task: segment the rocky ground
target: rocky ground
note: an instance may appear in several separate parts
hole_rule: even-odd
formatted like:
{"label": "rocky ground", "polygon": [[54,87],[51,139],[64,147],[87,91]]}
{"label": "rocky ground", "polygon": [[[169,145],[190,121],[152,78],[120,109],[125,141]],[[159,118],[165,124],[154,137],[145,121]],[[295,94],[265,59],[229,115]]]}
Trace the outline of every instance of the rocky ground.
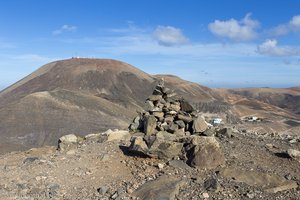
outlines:
{"label": "rocky ground", "polygon": [[153,200],[222,199],[300,199],[300,136],[296,134],[289,135],[267,134],[260,134],[248,127],[228,125],[212,126],[187,102],[162,85],[158,85],[151,96],[147,99],[145,112],[140,113],[129,127],[130,131],[109,130],[103,133],[90,134],[82,137],[71,134],[63,136],[59,139],[57,147],[48,147],[33,149],[23,152],[13,152],[0,156],[0,199],[69,199],[130,199]]}
{"label": "rocky ground", "polygon": [[46,147],[38,149],[34,149],[24,152],[14,152],[0,156],[0,175],[1,179],[0,190],[0,199],[108,199],[160,199],[197,199],[299,199],[300,195],[300,162],[295,158],[291,158],[287,153],[288,149],[299,149],[299,139],[282,139],[269,136],[254,137],[252,135],[234,130],[232,136],[222,136],[216,137],[225,156],[225,163],[217,168],[209,170],[193,168],[178,160],[167,161],[132,154],[128,150],[129,142],[127,136],[101,140],[92,138],[81,140],[74,146],[65,151],[58,150],[54,147]]}

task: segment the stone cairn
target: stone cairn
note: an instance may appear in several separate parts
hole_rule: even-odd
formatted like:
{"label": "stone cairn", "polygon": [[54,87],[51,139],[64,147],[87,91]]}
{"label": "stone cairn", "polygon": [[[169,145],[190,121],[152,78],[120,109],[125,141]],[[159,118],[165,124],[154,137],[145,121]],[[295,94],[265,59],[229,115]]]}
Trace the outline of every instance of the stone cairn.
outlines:
{"label": "stone cairn", "polygon": [[200,135],[209,129],[208,124],[203,117],[198,116],[192,105],[179,96],[172,90],[165,87],[163,82],[160,82],[155,88],[152,94],[148,98],[145,103],[145,111],[139,114],[130,125],[129,129],[133,134],[129,148],[131,152],[142,154],[148,156],[166,160],[178,159],[183,161],[192,166],[203,168],[209,168],[218,166],[224,162],[224,158],[218,143],[214,137],[205,137]]}
{"label": "stone cairn", "polygon": [[205,122],[204,118],[197,116],[197,113],[191,105],[186,101],[182,98],[178,97],[176,93],[168,88],[164,87],[164,83],[159,83],[155,88],[152,94],[148,98],[145,103],[145,111],[135,118],[128,128],[132,131],[139,131],[144,133],[148,136],[155,135],[159,131],[165,131],[171,134],[178,136],[188,136],[192,134],[203,133],[208,127],[207,123]]}

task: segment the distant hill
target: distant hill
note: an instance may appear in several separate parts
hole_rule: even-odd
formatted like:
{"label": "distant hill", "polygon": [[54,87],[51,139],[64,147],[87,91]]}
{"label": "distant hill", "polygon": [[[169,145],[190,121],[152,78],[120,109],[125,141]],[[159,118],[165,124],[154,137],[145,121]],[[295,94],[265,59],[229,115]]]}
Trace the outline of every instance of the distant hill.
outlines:
{"label": "distant hill", "polygon": [[300,87],[295,87],[291,88],[275,88],[277,89],[271,88],[254,88],[232,89],[227,89],[227,92],[245,97],[249,99],[252,99],[272,105],[276,106],[280,108],[286,109],[296,114],[300,114]]}
{"label": "distant hill", "polygon": [[181,79],[172,75],[150,75],[124,62],[107,59],[92,59],[76,58],[49,63],[43,66],[28,76],[4,90],[0,94],[0,153],[16,150],[20,150],[47,145],[54,145],[60,136],[72,133],[79,135],[84,135],[95,132],[99,132],[114,128],[125,129],[137,113],[143,109],[145,100],[152,92],[157,83],[163,79],[166,85],[188,101],[198,110],[205,113],[213,113],[213,116],[221,116],[229,123],[238,123],[243,116],[256,115],[278,121],[279,127],[284,128],[297,125],[300,118],[299,111],[299,98],[300,88],[278,89],[265,88],[259,89],[213,89]]}
{"label": "distant hill", "polygon": [[0,132],[1,136],[0,147],[0,152],[5,152],[13,150],[26,149],[32,147],[56,144],[58,138],[63,135],[70,133],[75,133],[80,135],[84,135],[93,132],[97,132],[115,128],[126,128],[132,119],[143,106],[145,100],[151,93],[153,89],[160,79],[164,78],[167,85],[174,89],[181,95],[195,103],[201,102],[220,101],[221,97],[214,91],[206,87],[193,83],[185,81],[177,77],[160,75],[152,76],[126,63],[114,60],[104,59],[69,59],[46,64],[28,76],[14,84],[0,93]]}

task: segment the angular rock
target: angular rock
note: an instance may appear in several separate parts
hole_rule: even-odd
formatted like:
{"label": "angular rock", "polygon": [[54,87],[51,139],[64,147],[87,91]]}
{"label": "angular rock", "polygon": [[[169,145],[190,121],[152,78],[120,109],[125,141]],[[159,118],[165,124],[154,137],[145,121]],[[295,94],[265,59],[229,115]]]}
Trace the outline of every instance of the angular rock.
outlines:
{"label": "angular rock", "polygon": [[27,157],[27,158],[23,160],[24,165],[25,164],[32,163],[38,160],[40,160],[40,158],[38,157]]}
{"label": "angular rock", "polygon": [[156,136],[154,135],[145,135],[147,136],[143,136],[145,137],[143,138],[146,143],[148,147],[148,148],[152,146],[152,145],[156,139]]}
{"label": "angular rock", "polygon": [[164,87],[163,86],[162,90],[164,94],[169,94],[173,92],[171,89]]}
{"label": "angular rock", "polygon": [[160,118],[159,119],[164,117],[164,113],[162,112],[153,112],[153,116],[158,117],[156,118]]}
{"label": "angular rock", "polygon": [[162,108],[156,107],[155,107],[151,110],[149,111],[153,112],[162,112]]}
{"label": "angular rock", "polygon": [[178,120],[174,122],[181,128],[185,128],[185,124],[183,120]]}
{"label": "angular rock", "polygon": [[153,101],[160,101],[162,99],[162,95],[150,95],[148,98],[148,100]]}
{"label": "angular rock", "polygon": [[141,118],[142,117],[138,116],[134,118],[133,122],[139,124],[141,120]]}
{"label": "angular rock", "polygon": [[262,187],[266,192],[275,193],[281,191],[293,189],[298,187],[297,183],[295,181],[287,180],[284,178],[274,174],[273,175],[259,172],[251,171],[246,171],[226,168],[220,172],[220,176],[227,178],[236,182],[240,182],[245,183],[251,186],[255,186]]}
{"label": "angular rock", "polygon": [[182,153],[183,143],[175,142],[174,141],[176,138],[177,137],[167,132],[162,131],[157,133],[155,141],[153,143],[149,149],[149,150],[147,155],[161,159],[168,160],[177,157],[181,157],[182,155]]}
{"label": "angular rock", "polygon": [[166,109],[170,108],[170,104],[171,106],[170,102],[165,101],[167,102],[164,104],[164,108],[168,108]]}
{"label": "angular rock", "polygon": [[229,138],[233,137],[233,130],[230,128],[227,127],[223,128],[218,131],[217,130],[216,136],[222,138],[227,137],[225,138]]}
{"label": "angular rock", "polygon": [[214,137],[194,136],[191,142],[193,146],[194,145],[189,156],[189,161],[188,161],[192,167],[203,169],[213,169],[220,165],[224,164],[225,162],[224,154],[223,153],[218,142],[217,141]]}
{"label": "angular rock", "polygon": [[173,116],[166,116],[164,120],[164,122],[170,123],[173,122],[174,118]]}
{"label": "angular rock", "polygon": [[152,95],[163,95],[163,92],[161,91],[162,90],[156,87],[153,92]]}
{"label": "angular rock", "polygon": [[295,189],[298,188],[298,184],[294,181],[289,181],[291,182],[282,183],[282,185],[277,186],[266,189],[265,191],[269,193],[275,193],[287,190]]}
{"label": "angular rock", "polygon": [[300,151],[292,149],[288,149],[287,154],[293,159],[299,162],[300,162]]}
{"label": "angular rock", "polygon": [[146,143],[143,138],[144,137],[138,136],[136,137],[132,137],[131,139],[131,143],[129,147],[129,151],[136,152],[134,153],[139,153],[147,155],[148,151],[148,147]]}
{"label": "angular rock", "polygon": [[154,134],[156,126],[157,119],[153,116],[152,115],[145,117],[144,122],[144,132],[147,136],[148,135]]}
{"label": "angular rock", "polygon": [[131,194],[141,200],[175,200],[175,196],[179,191],[180,186],[184,183],[182,180],[174,177],[163,176],[153,181],[148,182],[143,185]]}
{"label": "angular rock", "polygon": [[180,109],[180,105],[176,104],[171,104],[170,107],[171,110],[178,112]]}
{"label": "angular rock", "polygon": [[202,193],[202,195],[204,199],[208,199],[210,197],[208,193],[206,192],[204,193]]}
{"label": "angular rock", "polygon": [[63,143],[77,143],[78,139],[76,135],[72,134],[68,134],[70,135],[65,135],[60,138],[59,141]]}
{"label": "angular rock", "polygon": [[178,129],[178,125],[172,122],[172,123],[169,124],[169,129],[167,131],[171,133],[175,133]]}
{"label": "angular rock", "polygon": [[168,98],[176,97],[174,96],[178,95],[174,92],[170,93],[165,96]]}
{"label": "angular rock", "polygon": [[101,135],[101,133],[97,133],[95,134],[89,134],[85,136],[84,137],[85,140],[88,141],[92,141],[90,142],[94,141],[97,141],[98,139]]}
{"label": "angular rock", "polygon": [[191,170],[192,168],[183,161],[181,160],[172,160],[168,162],[168,166],[169,165],[175,168],[179,168],[185,170]]}
{"label": "angular rock", "polygon": [[194,110],[193,106],[187,102],[183,100],[180,101],[181,107],[181,111],[189,113],[193,112]]}
{"label": "angular rock", "polygon": [[169,111],[168,110],[167,114],[173,116],[177,114],[177,112],[173,110]]}
{"label": "angular rock", "polygon": [[129,130],[133,131],[142,130],[143,126],[141,117],[139,116],[138,116],[134,118],[133,123],[130,124],[129,129]]}
{"label": "angular rock", "polygon": [[58,189],[60,188],[60,185],[56,184],[51,184],[47,186],[49,196],[50,200],[52,197],[54,199],[58,193]]}
{"label": "angular rock", "polygon": [[156,134],[156,138],[158,138],[160,140],[174,141],[176,140],[176,136],[173,134],[171,134],[165,131],[160,131]]}
{"label": "angular rock", "polygon": [[193,133],[200,133],[205,131],[206,129],[207,131],[208,126],[204,118],[200,117],[197,117],[193,122],[193,127],[192,125]]}
{"label": "angular rock", "polygon": [[71,150],[72,149],[77,148],[77,144],[78,140],[77,136],[73,134],[70,134],[68,135],[63,136],[59,139],[58,144],[58,150],[62,152]]}
{"label": "angular rock", "polygon": [[185,136],[185,132],[184,128],[181,128],[177,130],[174,132],[174,136],[175,135],[178,137],[184,137]]}
{"label": "angular rock", "polygon": [[207,136],[214,136],[215,134],[215,129],[214,128],[210,128],[206,130],[202,133],[202,135]]}
{"label": "angular rock", "polygon": [[168,126],[167,122],[163,122],[161,125],[161,127],[165,130],[169,129],[169,124]]}
{"label": "angular rock", "polygon": [[148,100],[145,102],[144,108],[146,111],[150,111],[150,110],[154,109],[154,105],[152,101]]}
{"label": "angular rock", "polygon": [[204,188],[209,191],[218,191],[220,188],[220,184],[219,184],[217,179],[215,178],[211,178],[204,181]]}
{"label": "angular rock", "polygon": [[157,166],[159,169],[163,169],[164,168],[164,164],[162,163],[158,163]]}
{"label": "angular rock", "polygon": [[76,154],[76,150],[74,149],[70,149],[72,150],[68,150],[66,153],[66,155],[72,155]]}
{"label": "angular rock", "polygon": [[193,118],[189,116],[181,115],[183,114],[178,114],[177,118],[180,120],[182,120],[187,123],[191,122],[192,120],[193,122]]}
{"label": "angular rock", "polygon": [[131,136],[129,132],[127,131],[115,131],[111,133],[108,136],[107,140],[108,142],[111,141],[117,141],[126,140],[130,140]]}
{"label": "angular rock", "polygon": [[107,186],[103,186],[97,189],[97,191],[98,191],[100,195],[105,195],[109,188]]}
{"label": "angular rock", "polygon": [[134,131],[135,131],[139,130],[139,126],[141,125],[135,123],[131,123],[129,127],[129,130]]}

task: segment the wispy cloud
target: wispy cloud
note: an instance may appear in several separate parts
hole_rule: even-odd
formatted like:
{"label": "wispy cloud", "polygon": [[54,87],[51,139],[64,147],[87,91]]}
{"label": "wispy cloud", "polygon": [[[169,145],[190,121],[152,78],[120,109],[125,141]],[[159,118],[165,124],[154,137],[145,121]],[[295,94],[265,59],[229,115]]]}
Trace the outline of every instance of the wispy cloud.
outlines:
{"label": "wispy cloud", "polygon": [[12,49],[16,47],[14,44],[3,41],[0,39],[0,49]]}
{"label": "wispy cloud", "polygon": [[136,25],[134,21],[126,21],[126,26],[124,27],[115,28],[111,28],[101,29],[101,31],[103,31],[107,32],[111,34],[123,34],[144,33],[148,31],[150,31],[146,28],[142,28]]}
{"label": "wispy cloud", "polygon": [[8,54],[0,53],[0,65],[12,67],[17,67],[21,69],[25,66],[31,67],[34,66],[40,66],[47,63],[59,59],[57,58],[52,58],[42,55],[30,53],[24,54]]}
{"label": "wispy cloud", "polygon": [[0,66],[3,66],[3,71],[5,66],[5,75],[2,75],[0,81],[0,87],[4,88],[23,78],[41,66],[52,61],[57,60],[57,58],[50,58],[46,56],[37,54],[30,53],[20,54],[14,54],[0,53]]}
{"label": "wispy cloud", "polygon": [[153,34],[154,38],[158,43],[159,44],[165,46],[172,46],[185,44],[189,41],[187,37],[184,36],[181,29],[170,26],[159,26],[154,30]]}
{"label": "wispy cloud", "polygon": [[52,34],[55,35],[59,35],[66,32],[75,32],[77,29],[77,27],[72,25],[63,25],[62,27],[58,29],[53,31]]}
{"label": "wispy cloud", "polygon": [[[94,37],[70,38],[56,40],[58,41],[71,44],[75,44],[88,45],[102,55],[114,56],[129,55],[146,55],[179,56],[184,56],[185,59],[189,58],[194,59],[205,59],[216,58],[220,59],[220,56],[226,56],[227,58],[256,56],[257,55],[256,51],[257,45],[253,43],[217,43],[219,42],[210,43],[188,42],[188,39],[177,28],[166,26],[168,27],[158,27],[154,30],[149,28],[143,29],[138,27],[126,29],[107,29],[108,31],[115,30],[124,30],[122,31],[117,31],[118,35],[110,34],[109,36],[101,35]],[[170,30],[178,33],[174,35],[163,35]],[[157,38],[153,37],[153,32],[158,34]]]}
{"label": "wispy cloud", "polygon": [[13,59],[25,61],[36,62],[43,62],[45,63],[50,61],[52,60],[54,60],[48,57],[36,54],[21,54],[19,55],[11,55],[9,56]]}
{"label": "wispy cloud", "polygon": [[202,58],[205,59],[216,58],[222,56],[226,56],[227,58],[244,56],[247,57],[251,55],[255,55],[256,44],[245,44],[239,43],[229,44],[213,43],[205,44],[201,43],[187,44],[183,46],[164,46],[157,43],[151,38],[147,36],[132,37],[128,36],[124,37],[102,38],[101,41],[103,45],[100,44],[97,49],[101,53],[113,55],[151,55],[174,56],[181,56],[182,59],[192,58],[198,59]]}
{"label": "wispy cloud", "polygon": [[277,40],[273,39],[268,39],[257,47],[257,52],[263,55],[274,56],[282,57],[287,56],[295,56],[300,54],[300,50],[298,48],[289,46],[278,46],[277,44]]}
{"label": "wispy cloud", "polygon": [[288,23],[282,24],[279,25],[269,30],[270,35],[275,36],[280,36],[285,35],[291,32],[300,32],[300,15],[295,15],[297,16],[293,16]]}
{"label": "wispy cloud", "polygon": [[257,37],[257,33],[256,30],[259,26],[260,25],[259,21],[251,19],[251,13],[248,13],[244,18],[238,21],[238,20],[232,18],[232,19],[227,20],[223,21],[219,20],[216,20],[208,25],[209,30],[215,35],[221,37],[228,38],[235,41],[248,41],[253,39]]}

